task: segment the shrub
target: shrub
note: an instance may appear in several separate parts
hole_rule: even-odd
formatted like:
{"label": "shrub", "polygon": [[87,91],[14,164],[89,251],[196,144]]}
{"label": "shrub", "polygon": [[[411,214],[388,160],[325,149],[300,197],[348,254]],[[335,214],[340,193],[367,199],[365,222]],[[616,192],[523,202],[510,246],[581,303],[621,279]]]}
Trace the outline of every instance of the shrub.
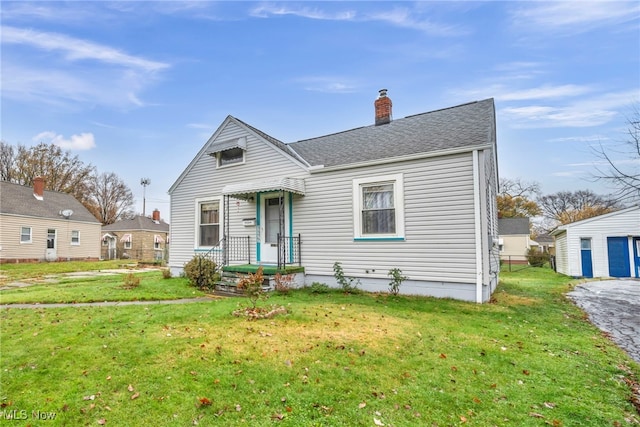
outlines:
{"label": "shrub", "polygon": [[137,288],[140,284],[140,278],[136,276],[132,273],[128,273],[124,278],[124,282],[122,286],[122,288],[127,289],[132,289]]}
{"label": "shrub", "polygon": [[397,295],[399,292],[399,288],[403,281],[407,280],[408,277],[402,275],[402,271],[398,268],[394,268],[388,271],[388,275],[392,279],[389,285],[389,292],[393,295]]}
{"label": "shrub", "polygon": [[238,289],[243,289],[245,294],[250,300],[254,309],[255,309],[258,299],[266,299],[267,297],[263,289],[264,278],[262,265],[260,266],[256,272],[241,276],[237,285]]}
{"label": "shrub", "polygon": [[313,282],[309,288],[311,293],[316,294],[325,294],[330,292],[330,289],[328,285],[323,283],[317,282]]}
{"label": "shrub", "polygon": [[291,289],[293,284],[294,278],[294,274],[288,274],[284,275],[277,273],[274,277],[274,285],[275,291],[281,294],[287,294]]}
{"label": "shrub", "polygon": [[202,255],[195,255],[184,267],[184,274],[187,278],[192,286],[194,286],[201,290],[212,291],[220,277],[218,273],[216,263],[212,260]]}
{"label": "shrub", "polygon": [[167,268],[162,270],[162,275],[164,279],[170,279],[172,276],[170,269]]}
{"label": "shrub", "polygon": [[334,276],[337,282],[341,287],[344,292],[349,293],[353,293],[357,288],[360,283],[359,279],[354,278],[345,276],[340,262],[335,262],[333,266]]}
{"label": "shrub", "polygon": [[534,267],[541,267],[551,259],[548,253],[539,251],[539,249],[532,247],[527,250],[526,257],[529,264]]}

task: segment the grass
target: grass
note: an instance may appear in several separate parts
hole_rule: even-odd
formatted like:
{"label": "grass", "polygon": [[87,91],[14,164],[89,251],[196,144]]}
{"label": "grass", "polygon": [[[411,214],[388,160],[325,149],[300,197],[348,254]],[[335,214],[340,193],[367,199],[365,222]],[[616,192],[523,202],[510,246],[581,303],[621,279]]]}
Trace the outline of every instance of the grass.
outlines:
{"label": "grass", "polygon": [[405,426],[422,425],[605,426],[637,424],[640,417],[630,402],[631,392],[625,380],[638,379],[640,367],[588,322],[582,312],[563,296],[570,287],[569,279],[546,269],[531,269],[515,273],[504,273],[493,303],[481,305],[444,299],[370,294],[345,295],[337,291],[319,295],[306,290],[273,297],[267,302],[286,305],[289,315],[254,322],[232,316],[230,312],[249,301],[237,297],[194,304],[47,309],[4,309],[0,314],[1,347],[0,392],[3,413],[25,410],[28,419],[11,423],[24,426],[34,422],[32,411],[57,414],[47,425],[79,425],[103,423],[120,426],[169,425],[342,426]]}
{"label": "grass", "polygon": [[86,262],[82,261],[62,262],[30,263],[4,264],[0,264],[0,285],[12,281],[16,281],[28,279],[41,278],[48,275],[87,271],[92,271],[110,269],[117,269],[127,264],[121,260],[109,260],[105,261]]}

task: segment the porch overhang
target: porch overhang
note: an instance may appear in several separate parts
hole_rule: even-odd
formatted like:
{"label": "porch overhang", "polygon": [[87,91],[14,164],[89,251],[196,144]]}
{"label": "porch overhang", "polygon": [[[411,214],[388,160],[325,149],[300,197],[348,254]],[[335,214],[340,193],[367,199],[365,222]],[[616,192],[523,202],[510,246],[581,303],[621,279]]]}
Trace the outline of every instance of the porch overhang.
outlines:
{"label": "porch overhang", "polygon": [[304,179],[294,178],[273,178],[257,181],[245,182],[227,185],[222,190],[222,194],[235,198],[246,199],[250,196],[260,192],[283,191],[295,194],[305,195],[305,188]]}

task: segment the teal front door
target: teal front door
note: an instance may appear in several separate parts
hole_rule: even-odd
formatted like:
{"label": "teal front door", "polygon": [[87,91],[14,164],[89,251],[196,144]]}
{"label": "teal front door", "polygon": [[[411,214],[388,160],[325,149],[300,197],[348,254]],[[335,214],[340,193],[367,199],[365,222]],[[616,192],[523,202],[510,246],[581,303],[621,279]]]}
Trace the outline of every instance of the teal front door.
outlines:
{"label": "teal front door", "polygon": [[633,240],[634,256],[635,276],[636,278],[640,278],[640,237],[634,237]]}
{"label": "teal front door", "polygon": [[593,276],[592,256],[591,245],[591,238],[582,238],[580,241],[581,252],[581,256],[582,276],[586,278],[592,278]]}

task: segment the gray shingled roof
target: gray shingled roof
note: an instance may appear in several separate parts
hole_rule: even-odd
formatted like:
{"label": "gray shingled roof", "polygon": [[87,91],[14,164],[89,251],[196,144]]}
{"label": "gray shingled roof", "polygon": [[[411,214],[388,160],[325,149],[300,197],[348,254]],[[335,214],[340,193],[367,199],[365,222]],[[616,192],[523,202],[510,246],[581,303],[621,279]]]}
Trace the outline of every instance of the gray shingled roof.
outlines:
{"label": "gray shingled roof", "polygon": [[169,233],[169,224],[161,220],[157,224],[152,218],[140,215],[138,215],[133,218],[121,220],[114,223],[102,227],[102,231],[147,231],[162,232]]}
{"label": "gray shingled roof", "polygon": [[530,235],[529,218],[499,218],[498,221],[498,227],[499,235]]}
{"label": "gray shingled roof", "polygon": [[493,143],[495,132],[495,115],[493,98],[407,117],[392,121],[388,124],[377,126],[373,125],[288,144],[292,149],[313,166],[322,165],[326,167],[343,165],[376,160],[399,156],[414,155],[445,150],[462,148]]}
{"label": "gray shingled roof", "polygon": [[81,203],[70,194],[53,191],[45,190],[43,194],[43,200],[37,200],[33,194],[33,187],[20,185],[4,181],[0,181],[0,213],[6,214],[21,215],[40,218],[61,219],[60,210],[69,209],[73,210],[73,214],[69,219],[73,221],[100,223]]}

